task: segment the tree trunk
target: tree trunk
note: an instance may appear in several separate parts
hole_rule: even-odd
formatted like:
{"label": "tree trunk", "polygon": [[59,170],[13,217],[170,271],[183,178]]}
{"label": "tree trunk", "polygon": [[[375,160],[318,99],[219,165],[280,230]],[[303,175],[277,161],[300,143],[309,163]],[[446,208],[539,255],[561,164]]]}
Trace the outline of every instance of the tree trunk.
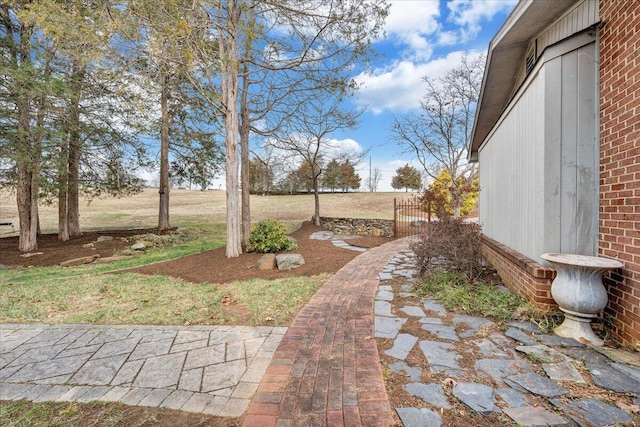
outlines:
{"label": "tree trunk", "polygon": [[314,225],[320,226],[320,211],[319,190],[319,185],[318,180],[319,173],[317,176],[314,170],[316,166],[312,166],[313,173],[313,177],[312,182],[313,180],[314,202]]}
{"label": "tree trunk", "polygon": [[242,252],[239,218],[238,141],[239,126],[237,100],[238,94],[237,41],[239,29],[239,12],[234,0],[227,2],[228,13],[227,38],[219,37],[220,55],[223,59],[221,72],[223,99],[225,118],[225,148],[226,200],[227,204],[226,233],[227,240],[226,245],[226,256],[230,258],[239,256]]}
{"label": "tree trunk", "polygon": [[246,250],[246,245],[249,237],[251,221],[250,214],[250,195],[249,172],[250,168],[249,149],[249,138],[250,130],[248,100],[248,91],[249,87],[248,80],[248,67],[245,61],[243,68],[243,87],[241,96],[240,133],[241,167],[242,214],[242,241],[241,243],[243,251]]}
{"label": "tree trunk", "polygon": [[160,169],[159,186],[159,204],[158,227],[158,232],[164,231],[170,228],[169,215],[169,194],[170,190],[169,181],[169,162],[168,158],[169,152],[169,133],[168,88],[168,77],[165,73],[162,77],[161,100],[161,141]]}
{"label": "tree trunk", "polygon": [[[40,163],[41,157],[41,142],[35,137],[32,141],[33,136],[30,125],[31,121],[31,113],[30,109],[31,99],[30,95],[24,92],[17,95],[16,104],[18,115],[17,193],[16,195],[20,230],[19,235],[19,250],[25,252],[37,250],[37,237],[39,225],[38,210],[38,200]],[[30,32],[20,34],[19,56],[21,63],[27,67],[31,65],[31,53]],[[42,108],[39,113],[43,112]]]}
{"label": "tree trunk", "polygon": [[79,170],[80,152],[81,150],[79,140],[72,137],[69,147],[69,160],[68,183],[67,217],[69,237],[76,237],[82,235],[80,228],[79,201]]}
{"label": "tree trunk", "polygon": [[62,139],[60,145],[60,159],[58,169],[58,239],[61,241],[69,241],[68,213],[68,204],[69,184],[68,163],[69,149],[68,145],[69,139],[69,132],[67,132]]}
{"label": "tree trunk", "polygon": [[75,63],[72,79],[72,100],[69,119],[71,127],[70,129],[68,169],[68,185],[67,208],[67,224],[69,237],[76,237],[81,235],[79,215],[79,167],[81,151],[80,114],[80,105],[81,93],[85,72],[78,63]]}
{"label": "tree trunk", "polygon": [[[240,138],[241,160],[241,178],[242,200],[242,215],[241,217],[242,239],[241,243],[243,251],[245,251],[250,232],[251,221],[250,212],[250,193],[249,174],[250,170],[249,147],[250,126],[251,122],[250,111],[248,103],[249,95],[249,75],[248,58],[250,57],[253,39],[252,37],[245,37],[244,42],[244,60],[242,66],[242,89],[240,103]],[[255,24],[255,14],[252,8],[248,13],[249,27],[253,28]]]}
{"label": "tree trunk", "polygon": [[453,217],[456,218],[460,218],[461,214],[461,204],[460,200],[461,198],[459,192],[454,190],[455,189],[451,189],[449,193],[451,202],[451,206],[453,211]]}
{"label": "tree trunk", "polygon": [[18,163],[17,198],[17,204],[20,230],[19,235],[19,250],[26,252],[37,250],[37,234],[38,228],[37,199],[33,194],[33,189],[38,186],[33,183],[34,174],[30,169],[29,161],[23,161]]}
{"label": "tree trunk", "polygon": [[18,101],[19,116],[18,123],[18,130],[21,135],[20,150],[22,152],[17,163],[18,174],[17,185],[17,204],[20,228],[19,239],[19,250],[27,252],[37,250],[37,238],[39,226],[38,207],[38,196],[40,175],[41,143],[35,139],[31,142],[32,135],[30,130],[29,109],[29,103],[25,96],[21,96],[22,100]]}

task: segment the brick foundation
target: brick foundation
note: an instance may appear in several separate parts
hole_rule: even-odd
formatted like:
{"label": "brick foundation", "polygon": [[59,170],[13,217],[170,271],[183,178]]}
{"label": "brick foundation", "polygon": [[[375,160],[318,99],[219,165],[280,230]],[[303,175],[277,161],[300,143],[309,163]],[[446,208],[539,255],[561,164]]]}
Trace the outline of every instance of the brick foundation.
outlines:
{"label": "brick foundation", "polygon": [[626,265],[622,271],[609,274],[605,281],[609,296],[609,303],[605,311],[606,315],[611,316],[612,336],[622,344],[640,350],[640,101],[640,61],[639,57],[640,1],[600,0],[600,145],[600,196],[599,255],[618,259]]}
{"label": "brick foundation", "polygon": [[551,283],[556,274],[554,269],[545,267],[525,256],[483,235],[482,247],[483,255],[492,265],[496,270],[507,288],[533,303],[539,308],[546,311],[558,307],[551,295]]}

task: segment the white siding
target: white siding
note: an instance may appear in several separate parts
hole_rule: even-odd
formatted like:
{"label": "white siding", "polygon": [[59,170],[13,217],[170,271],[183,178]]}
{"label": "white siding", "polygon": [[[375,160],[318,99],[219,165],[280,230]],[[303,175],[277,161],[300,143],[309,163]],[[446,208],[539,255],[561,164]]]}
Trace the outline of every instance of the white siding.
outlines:
{"label": "white siding", "polygon": [[574,8],[570,10],[551,26],[539,35],[537,39],[539,55],[547,47],[552,45],[594,25],[599,22],[599,4],[598,0],[585,0],[578,4]]}
{"label": "white siding", "polygon": [[489,137],[489,141],[479,151],[480,194],[479,211],[484,234],[502,243],[527,256],[537,258],[543,245],[542,231],[544,224],[544,129],[545,125],[544,108],[544,92],[545,84],[544,73],[537,73],[521,96],[513,101],[509,110],[504,114],[508,117],[500,122]]}
{"label": "white siding", "polygon": [[507,108],[479,151],[480,173],[480,219],[485,235],[539,262],[541,253],[560,252],[597,255],[598,200],[597,67],[595,60],[595,44],[590,37],[578,36],[547,52]]}
{"label": "white siding", "polygon": [[[599,22],[599,0],[584,0],[576,5],[550,26],[544,30],[530,42],[528,52],[534,45],[536,49],[536,58],[540,57],[548,47],[553,45],[593,26]],[[526,57],[519,70],[514,91],[515,92],[526,77]]]}

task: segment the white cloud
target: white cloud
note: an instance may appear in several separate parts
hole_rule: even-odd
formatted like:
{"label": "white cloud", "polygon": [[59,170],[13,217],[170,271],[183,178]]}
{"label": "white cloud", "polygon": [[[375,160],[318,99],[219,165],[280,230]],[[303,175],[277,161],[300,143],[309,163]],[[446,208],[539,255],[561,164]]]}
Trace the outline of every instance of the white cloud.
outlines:
{"label": "white cloud", "polygon": [[[355,140],[350,138],[341,139],[327,138],[324,141],[320,150],[324,159],[330,159],[337,158],[343,155],[359,154],[363,152],[363,146]],[[276,158],[285,159],[293,168],[297,168],[301,162],[301,157],[295,150],[287,149],[287,145],[277,140],[270,140],[267,144],[269,148],[271,156]],[[305,137],[304,134],[292,135],[291,138],[301,141],[298,146],[305,147],[309,141],[315,141],[315,137]],[[315,146],[311,144],[312,150]]]}
{"label": "white cloud", "polygon": [[385,23],[385,28],[388,38],[392,41],[405,46],[402,52],[402,56],[419,60],[426,60],[431,57],[433,51],[433,47],[428,37],[441,29],[437,19],[440,15],[438,2],[428,1],[404,1],[391,1],[389,14]]}
{"label": "white cloud", "polygon": [[390,68],[374,70],[373,73],[362,73],[354,79],[359,83],[358,102],[369,107],[373,113],[378,114],[385,110],[398,111],[403,111],[419,106],[419,100],[423,91],[424,85],[421,80],[426,70],[424,65],[418,65],[408,61],[401,61]]}
{"label": "white cloud", "polygon": [[438,1],[430,1],[392,0],[390,3],[390,12],[385,23],[385,28],[388,33],[395,33],[399,34],[409,32],[418,32],[431,33],[437,30],[439,26],[437,19],[440,14]]}
{"label": "white cloud", "polygon": [[452,0],[447,5],[450,11],[449,20],[461,27],[459,30],[462,40],[466,41],[475,37],[481,31],[481,23],[483,20],[490,21],[497,13],[511,11],[517,0],[488,0],[484,1],[470,0]]}
{"label": "white cloud", "polygon": [[[400,61],[387,68],[375,70],[371,73],[362,73],[355,78],[360,85],[357,101],[363,105],[367,105],[374,114],[379,114],[385,111],[400,112],[419,107],[426,88],[421,78],[427,76],[436,80],[447,71],[458,65],[462,56],[465,52],[458,51],[449,53],[446,57],[436,59],[426,63],[418,64],[408,61]],[[478,53],[467,52],[468,56],[475,57]]]}
{"label": "white cloud", "polygon": [[442,31],[438,33],[438,45],[443,46],[451,46],[456,44],[459,40],[458,35],[453,31]]}
{"label": "white cloud", "polygon": [[363,150],[362,146],[356,141],[349,138],[340,140],[331,138],[327,139],[327,146],[324,151],[326,158],[331,158],[339,156],[342,154],[360,154]]}

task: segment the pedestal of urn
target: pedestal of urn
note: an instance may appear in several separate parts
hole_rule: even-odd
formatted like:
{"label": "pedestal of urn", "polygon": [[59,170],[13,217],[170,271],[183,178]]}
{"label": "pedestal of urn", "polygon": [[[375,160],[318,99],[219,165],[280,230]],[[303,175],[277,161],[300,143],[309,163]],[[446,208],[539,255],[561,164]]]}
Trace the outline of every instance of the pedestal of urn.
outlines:
{"label": "pedestal of urn", "polygon": [[540,256],[556,269],[557,274],[551,286],[551,295],[565,315],[565,321],[553,331],[556,334],[563,337],[573,338],[583,343],[589,343],[594,346],[600,346],[604,344],[603,340],[596,336],[591,327],[590,323],[607,305],[608,297],[602,281],[602,274],[606,271],[624,267],[622,263],[612,259],[573,254],[547,253]]}

